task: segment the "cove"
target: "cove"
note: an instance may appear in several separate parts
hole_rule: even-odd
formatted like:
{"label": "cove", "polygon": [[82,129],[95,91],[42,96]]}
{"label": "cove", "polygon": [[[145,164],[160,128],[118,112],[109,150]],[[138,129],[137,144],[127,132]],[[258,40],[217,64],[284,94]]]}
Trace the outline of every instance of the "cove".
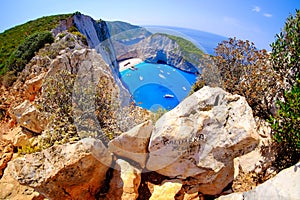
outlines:
{"label": "cove", "polygon": [[150,110],[155,111],[160,108],[170,110],[177,106],[189,93],[192,85],[196,82],[196,75],[194,74],[188,73],[168,65],[164,64],[155,64],[144,62],[135,65],[134,69],[130,68],[120,72],[123,81],[129,90],[133,97],[135,104],[143,108]]}

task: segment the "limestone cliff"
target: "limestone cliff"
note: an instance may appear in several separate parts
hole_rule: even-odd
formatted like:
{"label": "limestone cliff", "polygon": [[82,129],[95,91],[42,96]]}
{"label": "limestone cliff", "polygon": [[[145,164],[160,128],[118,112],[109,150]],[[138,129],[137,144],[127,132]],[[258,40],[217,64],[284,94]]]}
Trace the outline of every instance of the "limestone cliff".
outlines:
{"label": "limestone cliff", "polygon": [[124,86],[119,77],[119,67],[114,47],[112,43],[109,30],[106,22],[101,20],[98,22],[89,16],[76,12],[71,18],[62,21],[58,27],[51,31],[55,34],[59,34],[58,33],[68,29],[73,26],[75,26],[81,34],[85,36],[89,47],[96,50],[102,57],[105,62],[109,65],[113,73],[113,76],[117,84],[121,91],[120,96],[122,101],[122,105],[128,105],[130,101],[130,95],[128,91]]}
{"label": "limestone cliff", "polygon": [[112,42],[115,46],[118,60],[123,60],[134,57],[138,57],[147,62],[154,63],[164,63],[175,67],[187,72],[196,73],[200,72],[198,68],[198,62],[201,58],[201,54],[188,53],[179,45],[177,41],[171,38],[165,34],[154,34],[134,45],[127,46],[123,44],[116,41]]}
{"label": "limestone cliff", "polygon": [[[73,25],[77,28],[79,32],[85,36],[87,40],[88,46],[93,49],[97,49],[98,53],[102,54],[103,59],[109,64],[113,64],[112,65],[117,68],[118,66],[116,60],[116,56],[115,51],[110,39],[110,35],[108,27],[105,21],[99,20],[101,21],[97,22],[92,18],[90,16],[84,15],[78,12],[76,12],[72,17],[65,20],[62,20],[58,26],[54,29],[52,31],[53,34],[56,35],[64,31],[69,30]],[[106,50],[104,51],[99,47],[101,47]]]}

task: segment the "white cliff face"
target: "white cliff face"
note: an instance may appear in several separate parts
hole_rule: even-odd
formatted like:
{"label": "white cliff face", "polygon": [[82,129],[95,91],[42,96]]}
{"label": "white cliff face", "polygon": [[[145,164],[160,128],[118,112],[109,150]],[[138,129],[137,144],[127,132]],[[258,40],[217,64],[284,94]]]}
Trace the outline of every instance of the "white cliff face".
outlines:
{"label": "white cliff face", "polygon": [[98,27],[97,23],[95,20],[88,16],[80,14],[77,14],[73,16],[74,23],[77,28],[79,31],[80,32],[87,37],[87,41],[90,48],[94,48],[100,44],[102,38],[105,38],[101,35],[100,28],[101,27]]}
{"label": "white cliff face", "polygon": [[120,89],[120,95],[121,105],[129,105],[131,96],[128,91],[124,86],[120,79],[119,70],[119,64],[118,66],[115,50],[111,41],[110,36],[109,30],[107,25],[105,21],[96,22],[95,20],[88,16],[80,14],[75,14],[73,17],[75,25],[81,34],[82,34],[86,37],[89,47],[95,49],[101,55],[103,59],[110,67],[113,73],[113,76],[117,84]]}
{"label": "white cliff face", "polygon": [[75,26],[76,26],[80,33],[81,33],[85,36],[86,36],[89,47],[97,50],[97,52],[101,54],[103,58],[109,65],[113,65],[114,67],[118,67],[116,60],[116,56],[114,48],[110,39],[110,34],[106,22],[102,21],[101,20],[98,24],[95,20],[88,16],[80,14],[77,14],[73,16]]}

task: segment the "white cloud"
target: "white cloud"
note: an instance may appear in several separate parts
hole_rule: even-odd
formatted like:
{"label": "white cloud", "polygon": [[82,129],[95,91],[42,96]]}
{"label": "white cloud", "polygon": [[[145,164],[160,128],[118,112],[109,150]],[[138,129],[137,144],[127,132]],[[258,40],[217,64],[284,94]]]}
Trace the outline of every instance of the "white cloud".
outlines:
{"label": "white cloud", "polygon": [[262,9],[258,6],[256,6],[251,10],[255,12],[260,12],[261,10]]}
{"label": "white cloud", "polygon": [[272,16],[272,14],[268,13],[264,13],[263,15],[268,18],[271,18]]}

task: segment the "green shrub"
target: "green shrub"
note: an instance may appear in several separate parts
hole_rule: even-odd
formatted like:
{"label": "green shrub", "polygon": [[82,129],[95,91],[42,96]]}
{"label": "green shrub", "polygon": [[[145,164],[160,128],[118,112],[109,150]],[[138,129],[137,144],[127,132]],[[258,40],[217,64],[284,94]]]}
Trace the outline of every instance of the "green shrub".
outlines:
{"label": "green shrub", "polygon": [[200,77],[198,77],[196,82],[193,84],[189,93],[189,95],[190,95],[199,90],[203,87],[204,87],[205,83],[204,79],[203,81]]}
{"label": "green shrub", "polygon": [[[102,140],[102,142],[107,143],[112,139],[136,125],[141,123],[146,120],[146,112],[133,107],[129,107],[121,108],[112,90],[109,86],[111,82],[110,77],[103,76],[99,78],[97,87],[90,83],[88,84],[86,79],[82,80],[84,83],[79,82],[81,81],[77,74],[76,70],[72,73],[66,70],[59,70],[56,74],[45,79],[43,86],[43,93],[38,103],[38,108],[41,112],[48,113],[49,119],[49,123],[47,129],[45,130],[40,138],[39,143],[42,149],[55,145],[77,141],[85,137],[93,137]],[[93,86],[82,87],[82,84],[91,85]]]}
{"label": "green shrub", "polygon": [[281,79],[285,82],[284,86],[285,90],[282,97],[277,103],[278,107],[278,113],[270,117],[269,121],[272,125],[272,131],[274,139],[277,144],[275,144],[277,148],[277,156],[274,164],[280,169],[288,167],[298,162],[300,157],[300,129],[299,131],[300,123],[300,88],[299,71],[300,43],[300,39],[299,35],[300,31],[300,12],[298,9],[295,16],[289,16],[286,21],[283,31],[278,35],[276,40],[272,45],[272,60],[275,68],[280,75]]}
{"label": "green shrub", "polygon": [[291,91],[286,91],[284,95],[284,101],[278,101],[278,107],[279,107],[277,115],[276,115],[270,119],[273,135],[275,140],[278,144],[278,149],[276,161],[276,165],[278,165],[278,168],[285,168],[290,166],[298,162],[300,158],[300,129],[299,131],[300,123],[300,80],[296,85],[292,87]]}
{"label": "green shrub", "polygon": [[18,147],[18,154],[21,155],[29,154],[38,152],[42,150],[41,146],[36,142],[34,141],[36,140],[30,139],[28,144],[21,147]]}
{"label": "green shrub", "polygon": [[300,11],[296,9],[296,16],[290,15],[287,19],[285,25],[281,33],[276,35],[276,41],[271,44],[272,50],[272,59],[274,67],[280,74],[283,80],[288,83],[290,87],[295,84],[296,78],[300,78],[299,74],[300,66],[300,34]]}
{"label": "green shrub", "polygon": [[43,32],[38,32],[33,34],[26,38],[24,42],[20,45],[17,48],[9,57],[7,67],[8,65],[8,70],[11,71],[19,72],[23,70],[25,66],[39,49],[41,49],[47,43],[51,43],[55,40],[54,39],[51,33],[52,32],[47,31]]}

